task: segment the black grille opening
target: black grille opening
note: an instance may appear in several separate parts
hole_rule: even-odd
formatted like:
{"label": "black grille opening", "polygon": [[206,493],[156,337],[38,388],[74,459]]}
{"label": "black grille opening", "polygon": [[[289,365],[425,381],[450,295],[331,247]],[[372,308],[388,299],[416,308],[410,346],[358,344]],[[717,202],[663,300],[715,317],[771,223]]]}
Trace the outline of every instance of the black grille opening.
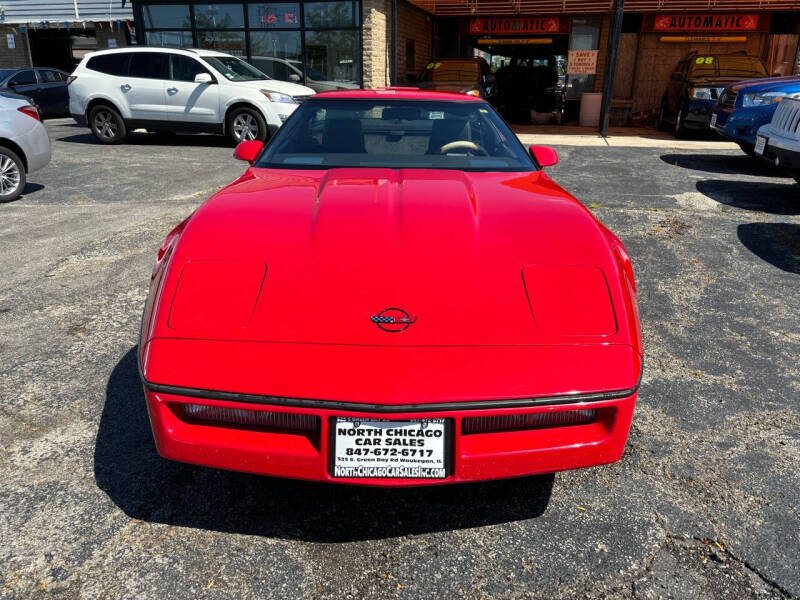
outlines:
{"label": "black grille opening", "polygon": [[473,434],[549,428],[587,424],[596,421],[598,417],[598,409],[583,409],[577,410],[496,416],[480,417],[469,417],[462,420],[462,434],[466,435]]}
{"label": "black grille opening", "polygon": [[320,419],[314,415],[243,409],[195,404],[182,404],[183,413],[187,418],[199,421],[252,428],[275,429],[308,433],[315,433],[320,431]]}

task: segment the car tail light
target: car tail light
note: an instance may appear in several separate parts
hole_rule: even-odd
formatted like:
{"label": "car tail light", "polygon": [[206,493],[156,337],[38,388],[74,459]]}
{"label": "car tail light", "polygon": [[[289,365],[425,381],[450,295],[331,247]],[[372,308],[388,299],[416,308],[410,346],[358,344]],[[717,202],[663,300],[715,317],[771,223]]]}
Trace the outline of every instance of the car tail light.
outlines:
{"label": "car tail light", "polygon": [[18,108],[17,110],[22,113],[27,115],[37,120],[40,120],[39,110],[35,107],[30,105],[26,105]]}
{"label": "car tail light", "polygon": [[598,416],[598,409],[584,409],[578,410],[497,416],[479,417],[469,417],[462,420],[462,431],[463,435],[519,430],[540,429],[576,425],[582,425],[594,422]]}
{"label": "car tail light", "polygon": [[183,404],[184,415],[192,419],[227,424],[308,432],[318,432],[320,428],[320,418],[311,415],[275,412],[256,410],[239,409],[206,405],[190,404]]}
{"label": "car tail light", "polygon": [[78,78],[74,75],[69,75],[71,76],[68,76],[66,81],[67,83],[67,85],[69,85]]}

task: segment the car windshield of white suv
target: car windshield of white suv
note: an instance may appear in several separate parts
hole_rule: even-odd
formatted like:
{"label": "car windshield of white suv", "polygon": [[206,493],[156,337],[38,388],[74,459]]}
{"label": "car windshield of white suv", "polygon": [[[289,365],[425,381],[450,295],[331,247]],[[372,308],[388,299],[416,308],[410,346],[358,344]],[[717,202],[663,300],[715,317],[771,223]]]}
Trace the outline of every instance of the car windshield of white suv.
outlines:
{"label": "car windshield of white suv", "polygon": [[203,60],[209,64],[222,74],[227,79],[231,81],[244,81],[267,80],[271,78],[259,70],[247,63],[237,58],[230,56],[202,56]]}
{"label": "car windshield of white suv", "polygon": [[340,167],[354,167],[448,169],[470,171],[532,171],[536,168],[531,158],[517,138],[489,104],[475,101],[399,100],[377,98],[373,99],[312,99],[303,103],[279,130],[257,162],[257,167],[292,169],[328,169]]}

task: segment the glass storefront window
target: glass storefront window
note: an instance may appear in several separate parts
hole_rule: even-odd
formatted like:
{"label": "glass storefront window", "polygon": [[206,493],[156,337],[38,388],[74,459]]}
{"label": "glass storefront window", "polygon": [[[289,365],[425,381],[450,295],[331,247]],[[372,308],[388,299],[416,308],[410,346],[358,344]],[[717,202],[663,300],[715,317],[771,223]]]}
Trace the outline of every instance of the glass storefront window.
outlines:
{"label": "glass storefront window", "polygon": [[188,5],[144,5],[142,6],[145,27],[150,28],[176,29],[181,28],[192,28]]}
{"label": "glass storefront window", "polygon": [[246,57],[246,51],[245,36],[244,32],[220,31],[197,31],[198,48],[213,50],[227,53],[239,57]]}
{"label": "glass storefront window", "polygon": [[361,83],[361,68],[360,3],[356,0],[282,0],[240,3],[213,3],[208,0],[197,4],[149,4],[145,0],[141,5],[143,37],[140,42],[148,45],[191,48],[195,47],[220,51],[245,59],[258,69],[277,79],[306,84],[319,90],[356,87]]}
{"label": "glass storefront window", "polygon": [[219,29],[244,28],[244,18],[243,5],[239,4],[198,4],[194,6],[195,27],[205,29]]}
{"label": "glass storefront window", "polygon": [[[583,18],[574,17],[572,21],[572,30],[569,45],[569,50],[597,50],[599,46],[599,39],[601,22],[600,18],[595,17]],[[567,99],[576,100],[580,98],[584,92],[593,92],[594,88],[595,75],[567,75],[566,92]]]}
{"label": "glass storefront window", "polygon": [[251,52],[251,64],[271,77],[281,80],[298,82],[302,81],[302,55],[300,31],[276,31],[272,32],[254,31],[250,34]]}
{"label": "glass storefront window", "polygon": [[359,25],[359,21],[357,13],[357,3],[348,1],[338,1],[316,2],[309,2],[304,4],[304,23],[306,27],[324,28],[347,27],[354,27]]}
{"label": "glass storefront window", "polygon": [[293,28],[298,28],[300,25],[300,7],[298,3],[278,3],[260,4],[248,4],[248,19],[250,28],[266,28],[270,29]]}
{"label": "glass storefront window", "polygon": [[185,48],[190,48],[194,46],[192,35],[191,31],[149,31],[145,32],[146,45]]}
{"label": "glass storefront window", "polygon": [[309,69],[313,69],[322,80],[358,83],[360,79],[359,31],[306,31],[306,53]]}

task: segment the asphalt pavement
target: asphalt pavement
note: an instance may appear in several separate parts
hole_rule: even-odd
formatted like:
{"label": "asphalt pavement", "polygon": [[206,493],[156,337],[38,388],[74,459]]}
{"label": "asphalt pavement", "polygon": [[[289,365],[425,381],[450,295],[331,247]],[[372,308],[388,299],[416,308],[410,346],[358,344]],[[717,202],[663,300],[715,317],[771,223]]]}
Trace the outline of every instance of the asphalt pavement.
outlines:
{"label": "asphalt pavement", "polygon": [[155,453],[136,367],[135,346],[154,256],[165,234],[209,195],[244,171],[222,138],[136,134],[126,146],[101,147],[86,130],[64,120],[46,123],[53,142],[53,163],[31,176],[25,195],[0,210],[0,598],[349,598],[382,597],[507,598],[781,598],[800,594],[800,186],[729,146],[669,144],[644,147],[559,145],[560,164],[549,171],[553,178],[587,205],[628,247],[637,277],[645,350],[645,372],[626,453],[615,465],[546,476],[452,487],[392,490],[324,485],[259,477],[167,462]]}

